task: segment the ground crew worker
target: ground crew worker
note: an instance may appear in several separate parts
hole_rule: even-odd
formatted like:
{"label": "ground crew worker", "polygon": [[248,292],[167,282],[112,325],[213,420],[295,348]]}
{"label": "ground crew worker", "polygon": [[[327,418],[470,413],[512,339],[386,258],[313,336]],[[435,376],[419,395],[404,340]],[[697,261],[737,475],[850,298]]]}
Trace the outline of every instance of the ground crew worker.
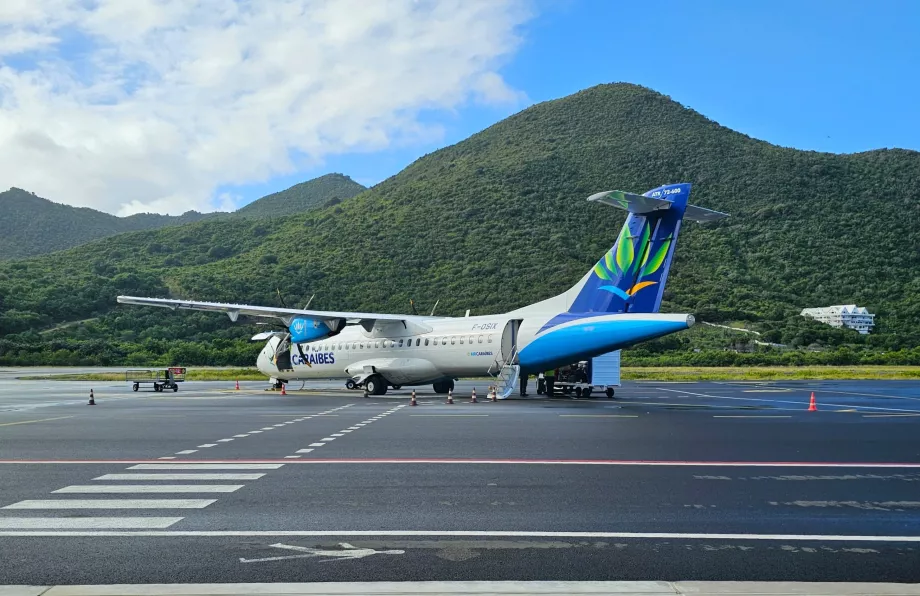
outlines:
{"label": "ground crew worker", "polygon": [[550,397],[554,397],[554,384],[556,376],[556,369],[551,369],[544,372],[544,376],[546,385],[546,394]]}
{"label": "ground crew worker", "polygon": [[520,397],[526,397],[527,395],[528,374],[522,374],[520,378]]}

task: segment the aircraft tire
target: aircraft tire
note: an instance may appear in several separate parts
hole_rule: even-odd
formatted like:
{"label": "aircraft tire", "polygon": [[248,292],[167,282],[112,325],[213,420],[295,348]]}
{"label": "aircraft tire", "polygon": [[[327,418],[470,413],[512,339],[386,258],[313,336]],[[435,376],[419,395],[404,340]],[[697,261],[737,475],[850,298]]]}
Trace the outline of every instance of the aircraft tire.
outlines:
{"label": "aircraft tire", "polygon": [[385,395],[387,387],[386,383],[380,375],[371,375],[365,382],[365,386],[370,394],[375,395]]}
{"label": "aircraft tire", "polygon": [[346,389],[350,390],[354,390],[358,387],[357,386],[354,380],[349,378],[345,383]]}
{"label": "aircraft tire", "polygon": [[441,394],[445,394],[449,391],[452,391],[454,388],[454,383],[453,379],[449,379],[445,380],[443,379],[433,383],[433,388],[436,393]]}

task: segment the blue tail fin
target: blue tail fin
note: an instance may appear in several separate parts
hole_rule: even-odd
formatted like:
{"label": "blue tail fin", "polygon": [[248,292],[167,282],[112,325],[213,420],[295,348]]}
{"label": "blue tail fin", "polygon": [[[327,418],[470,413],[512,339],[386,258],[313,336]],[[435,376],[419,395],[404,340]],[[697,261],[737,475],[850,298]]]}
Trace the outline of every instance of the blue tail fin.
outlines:
{"label": "blue tail fin", "polygon": [[627,209],[630,213],[614,245],[593,268],[593,272],[570,307],[569,312],[576,313],[658,312],[691,187],[688,183],[662,186],[647,192],[641,197],[616,191],[592,196],[589,200],[603,202]]}
{"label": "blue tail fin", "polygon": [[588,201],[601,202],[630,211],[615,245],[595,265],[569,309],[568,313],[653,313],[659,310],[675,247],[684,217],[700,222],[720,220],[725,214],[693,206],[687,204],[692,184],[683,183],[662,186],[651,190],[640,196],[620,191],[610,191],[593,195]]}

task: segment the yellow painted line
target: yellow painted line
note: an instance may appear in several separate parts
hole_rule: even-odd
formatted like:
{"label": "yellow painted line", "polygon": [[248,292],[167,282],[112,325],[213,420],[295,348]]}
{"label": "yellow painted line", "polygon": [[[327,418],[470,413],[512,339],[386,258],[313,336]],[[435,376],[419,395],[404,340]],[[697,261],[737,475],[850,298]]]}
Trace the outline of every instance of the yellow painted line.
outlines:
{"label": "yellow painted line", "polygon": [[714,415],[713,418],[791,418],[791,415]]}
{"label": "yellow painted line", "polygon": [[560,414],[559,417],[568,417],[591,418],[637,418],[639,415],[630,415],[608,414]]}
{"label": "yellow painted line", "polygon": [[873,418],[882,417],[913,417],[920,416],[920,413],[902,413],[900,414],[864,414],[863,417],[869,417]]}
{"label": "yellow painted line", "polygon": [[35,423],[65,419],[72,418],[75,416],[64,416],[62,417],[51,418],[45,419],[31,420],[14,422],[4,423],[0,424],[0,427],[5,426],[17,425]]}

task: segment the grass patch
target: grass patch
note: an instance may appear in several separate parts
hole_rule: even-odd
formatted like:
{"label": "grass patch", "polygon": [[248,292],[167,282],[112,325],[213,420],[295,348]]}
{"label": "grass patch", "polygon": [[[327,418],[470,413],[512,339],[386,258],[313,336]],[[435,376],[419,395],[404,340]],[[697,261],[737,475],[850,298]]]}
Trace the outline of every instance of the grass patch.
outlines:
{"label": "grass patch", "polygon": [[621,373],[623,380],[676,381],[706,381],[761,380],[766,381],[789,380],[869,380],[920,379],[920,367],[914,366],[815,366],[799,367],[767,366],[765,367],[623,367]]}
{"label": "grass patch", "polygon": [[[218,369],[200,368],[196,369],[188,368],[185,380],[194,381],[224,381],[267,380],[266,376],[254,368],[222,368]],[[99,373],[74,373],[25,376],[17,377],[22,380],[86,381],[125,381],[125,372],[101,372]]]}

